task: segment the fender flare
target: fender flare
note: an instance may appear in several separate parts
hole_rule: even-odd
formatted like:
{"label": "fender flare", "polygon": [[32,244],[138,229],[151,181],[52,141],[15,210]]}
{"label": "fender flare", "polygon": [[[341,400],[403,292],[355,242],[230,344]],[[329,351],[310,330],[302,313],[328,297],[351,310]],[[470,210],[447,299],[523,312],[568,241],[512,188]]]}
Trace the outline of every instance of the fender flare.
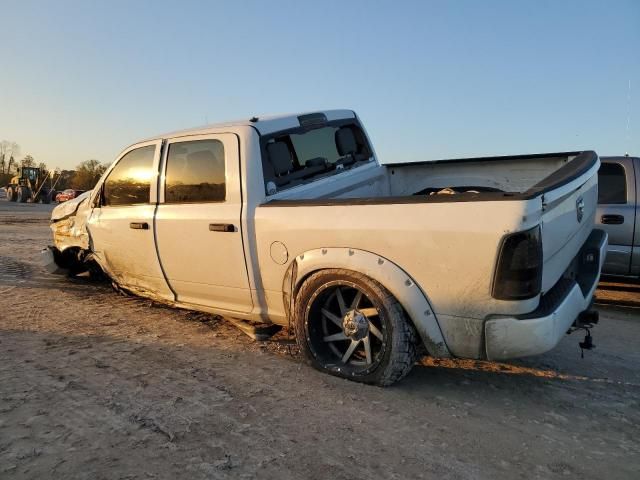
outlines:
{"label": "fender flare", "polygon": [[425,294],[413,279],[402,269],[398,265],[381,256],[364,250],[332,247],[311,250],[298,255],[291,263],[285,275],[283,285],[284,301],[288,318],[294,310],[294,304],[297,292],[305,278],[317,271],[327,269],[346,269],[359,272],[377,281],[393,294],[403,307],[419,334],[429,354],[435,357],[451,357],[434,312]]}

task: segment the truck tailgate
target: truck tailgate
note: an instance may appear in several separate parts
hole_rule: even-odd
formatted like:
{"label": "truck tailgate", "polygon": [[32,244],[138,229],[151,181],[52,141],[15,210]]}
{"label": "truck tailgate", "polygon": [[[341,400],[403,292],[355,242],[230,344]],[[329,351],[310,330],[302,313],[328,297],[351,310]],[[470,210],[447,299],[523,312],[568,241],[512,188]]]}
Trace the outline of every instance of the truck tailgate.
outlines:
{"label": "truck tailgate", "polygon": [[542,199],[542,223],[543,266],[542,293],[548,291],[563,274],[593,229],[598,195],[597,173],[600,163],[593,152],[584,152],[596,157],[577,158],[559,170],[550,178],[544,180],[530,190],[544,191]]}

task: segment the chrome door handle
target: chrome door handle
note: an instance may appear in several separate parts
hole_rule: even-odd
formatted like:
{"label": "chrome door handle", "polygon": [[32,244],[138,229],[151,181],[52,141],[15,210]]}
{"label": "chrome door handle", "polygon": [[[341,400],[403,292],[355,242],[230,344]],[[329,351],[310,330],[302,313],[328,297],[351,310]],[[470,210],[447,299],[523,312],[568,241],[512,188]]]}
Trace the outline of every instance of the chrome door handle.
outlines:
{"label": "chrome door handle", "polygon": [[604,215],[602,215],[601,220],[601,224],[606,224],[619,225],[624,223],[624,216],[620,215],[608,214]]}
{"label": "chrome door handle", "polygon": [[209,224],[209,229],[210,231],[219,232],[235,232],[236,230],[234,225],[232,224]]}
{"label": "chrome door handle", "polygon": [[148,230],[149,228],[149,224],[146,222],[131,222],[129,225],[131,229]]}

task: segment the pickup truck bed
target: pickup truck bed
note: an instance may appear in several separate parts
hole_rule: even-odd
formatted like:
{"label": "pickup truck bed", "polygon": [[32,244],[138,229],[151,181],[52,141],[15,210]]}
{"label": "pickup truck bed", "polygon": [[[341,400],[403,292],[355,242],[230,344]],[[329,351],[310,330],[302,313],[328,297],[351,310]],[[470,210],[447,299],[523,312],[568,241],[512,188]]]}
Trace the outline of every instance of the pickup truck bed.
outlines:
{"label": "pickup truck bed", "polygon": [[[369,175],[361,171],[361,187],[345,192],[336,184],[334,192],[324,191],[324,198],[274,199],[260,206],[255,213],[256,236],[259,244],[269,245],[274,241],[283,241],[291,250],[304,252],[319,247],[348,247],[365,251],[385,251],[385,258],[403,268],[425,292],[436,315],[448,347],[454,355],[477,358],[486,354],[481,335],[468,335],[469,330],[480,331],[489,316],[525,314],[537,309],[540,297],[516,302],[495,299],[492,295],[493,272],[496,260],[496,247],[506,232],[524,230],[541,223],[544,262],[541,294],[549,291],[561,278],[592,231],[597,195],[597,157],[593,152],[571,153],[388,165],[383,168],[372,168]],[[267,294],[280,295],[282,272],[271,269],[263,279]],[[479,193],[429,194],[447,187],[460,188]],[[580,198],[583,203],[582,218],[578,221],[576,204]],[[275,318],[286,318],[285,312],[273,310],[269,313]],[[269,251],[258,257],[261,264],[268,261]],[[307,192],[312,197],[318,192]],[[482,191],[492,189],[506,191]]]}

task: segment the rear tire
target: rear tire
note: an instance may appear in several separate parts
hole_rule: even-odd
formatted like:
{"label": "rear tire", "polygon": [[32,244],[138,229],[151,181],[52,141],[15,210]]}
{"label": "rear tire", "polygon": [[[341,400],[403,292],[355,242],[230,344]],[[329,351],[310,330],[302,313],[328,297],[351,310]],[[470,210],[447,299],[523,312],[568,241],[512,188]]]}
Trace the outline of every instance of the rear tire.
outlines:
{"label": "rear tire", "polygon": [[391,385],[406,376],[413,366],[417,358],[417,335],[405,315],[402,306],[389,291],[376,281],[358,272],[342,269],[331,269],[317,272],[308,277],[303,283],[297,294],[294,315],[296,340],[308,363],[318,370],[355,381],[382,386]]}

